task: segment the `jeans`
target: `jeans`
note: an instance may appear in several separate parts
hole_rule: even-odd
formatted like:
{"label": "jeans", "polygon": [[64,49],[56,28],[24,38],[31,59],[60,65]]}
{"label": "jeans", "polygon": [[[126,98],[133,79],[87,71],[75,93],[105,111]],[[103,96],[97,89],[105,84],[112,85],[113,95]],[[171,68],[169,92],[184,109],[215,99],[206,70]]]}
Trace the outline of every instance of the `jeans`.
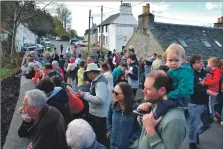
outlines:
{"label": "jeans", "polygon": [[188,108],[189,116],[190,114],[189,121],[189,143],[196,143],[197,139],[197,134],[201,134],[207,130],[212,126],[210,125],[204,125],[202,121],[201,123],[201,114],[205,112],[207,109],[208,111],[207,105],[202,105],[189,103]]}
{"label": "jeans", "polygon": [[216,100],[217,96],[209,96],[209,104],[208,102],[209,106],[209,110],[210,114],[212,114],[213,118],[215,115],[214,105],[216,104]]}

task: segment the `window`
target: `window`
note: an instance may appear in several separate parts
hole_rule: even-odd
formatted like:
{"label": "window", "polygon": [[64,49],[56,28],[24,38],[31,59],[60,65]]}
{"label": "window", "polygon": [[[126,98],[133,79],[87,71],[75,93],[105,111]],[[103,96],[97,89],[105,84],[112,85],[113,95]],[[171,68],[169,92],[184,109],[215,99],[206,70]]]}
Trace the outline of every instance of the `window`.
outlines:
{"label": "window", "polygon": [[107,29],[108,25],[106,25],[106,31],[107,33]]}
{"label": "window", "polygon": [[222,45],[216,40],[214,40],[216,44],[220,47],[222,47]]}
{"label": "window", "polygon": [[101,27],[99,25],[99,34],[100,32]]}
{"label": "window", "polygon": [[183,47],[188,47],[184,40],[180,39],[178,39],[178,40]]}
{"label": "window", "polygon": [[201,39],[201,42],[207,47],[211,47],[211,46],[206,39]]}
{"label": "window", "polygon": [[102,26],[102,34],[104,31],[104,26]]}

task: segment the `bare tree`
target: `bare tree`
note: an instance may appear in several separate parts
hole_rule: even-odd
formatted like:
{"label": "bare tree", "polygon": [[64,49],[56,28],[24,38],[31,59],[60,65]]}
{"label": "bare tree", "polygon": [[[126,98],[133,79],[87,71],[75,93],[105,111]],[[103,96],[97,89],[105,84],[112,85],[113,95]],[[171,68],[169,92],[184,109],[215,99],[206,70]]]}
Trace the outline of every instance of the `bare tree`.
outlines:
{"label": "bare tree", "polygon": [[[1,17],[2,21],[8,22],[10,24],[9,31],[11,33],[10,38],[11,44],[10,53],[11,63],[15,62],[14,61],[14,56],[16,53],[15,47],[15,43],[16,33],[17,29],[21,22],[23,22],[35,16],[38,12],[33,13],[31,14],[27,14],[26,9],[27,11],[27,8],[31,6],[31,7],[35,7],[36,4],[35,1],[12,1],[10,2],[1,2],[1,4],[5,3],[6,6],[5,9],[9,9],[11,10],[7,10],[1,9],[4,11],[2,12],[7,11],[9,15],[8,16],[10,17],[6,18],[2,18]],[[53,2],[48,2],[41,10],[43,11],[46,7],[52,3]],[[3,14],[6,15],[7,17],[7,14]]]}
{"label": "bare tree", "polygon": [[67,29],[67,24],[71,23],[71,19],[72,19],[71,15],[72,15],[68,8],[64,5],[62,4],[60,4],[57,8],[56,10],[57,16],[59,20],[62,24],[62,25],[65,29],[66,31]]}

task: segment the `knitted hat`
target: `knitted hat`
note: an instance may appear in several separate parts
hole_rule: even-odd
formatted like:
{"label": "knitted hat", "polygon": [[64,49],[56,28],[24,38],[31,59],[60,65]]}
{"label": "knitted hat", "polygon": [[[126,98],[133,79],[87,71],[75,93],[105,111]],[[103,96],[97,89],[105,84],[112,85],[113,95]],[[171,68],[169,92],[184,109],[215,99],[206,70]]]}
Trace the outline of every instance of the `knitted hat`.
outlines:
{"label": "knitted hat", "polygon": [[82,149],[87,148],[92,145],[92,144],[95,140],[95,134],[92,128],[88,122],[82,119],[76,119],[69,123],[66,133],[66,137],[67,143],[72,149]]}

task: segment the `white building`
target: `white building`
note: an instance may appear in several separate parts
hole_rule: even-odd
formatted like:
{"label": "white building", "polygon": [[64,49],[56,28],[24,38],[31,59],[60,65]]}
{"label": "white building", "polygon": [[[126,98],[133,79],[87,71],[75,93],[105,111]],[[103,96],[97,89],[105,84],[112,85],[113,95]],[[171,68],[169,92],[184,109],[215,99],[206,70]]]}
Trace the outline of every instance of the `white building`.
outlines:
{"label": "white building", "polygon": [[[36,35],[25,26],[24,25],[20,23],[20,24],[17,29],[16,33],[15,42],[15,46],[17,51],[21,51],[21,47],[23,47],[25,43],[26,44],[36,44]],[[8,35],[11,34],[6,30],[8,29],[5,29],[1,28],[0,33],[0,35],[1,41],[6,40],[8,39]]]}
{"label": "white building", "polygon": [[[97,25],[95,24],[93,24],[93,26],[90,30],[91,30],[90,33],[90,45],[97,45],[98,43],[97,44],[98,38],[98,34]],[[88,36],[89,30],[88,30],[89,29],[85,30],[84,39],[84,41],[88,41]]]}
{"label": "white building", "polygon": [[98,26],[98,42],[100,45],[101,35],[101,31],[102,33],[102,42],[103,46],[111,51],[113,51],[113,49],[115,49],[119,52],[121,52],[124,47],[133,34],[136,29],[137,25],[138,24],[136,19],[133,17],[132,12],[132,8],[130,3],[121,3],[120,9],[120,13],[115,14],[109,17],[100,24]]}
{"label": "white building", "polygon": [[20,24],[17,29],[16,37],[15,46],[16,47],[18,51],[20,51],[22,46],[24,46],[24,44],[36,44],[37,40],[36,39],[36,34],[35,34],[27,28],[27,27],[20,23]]}

